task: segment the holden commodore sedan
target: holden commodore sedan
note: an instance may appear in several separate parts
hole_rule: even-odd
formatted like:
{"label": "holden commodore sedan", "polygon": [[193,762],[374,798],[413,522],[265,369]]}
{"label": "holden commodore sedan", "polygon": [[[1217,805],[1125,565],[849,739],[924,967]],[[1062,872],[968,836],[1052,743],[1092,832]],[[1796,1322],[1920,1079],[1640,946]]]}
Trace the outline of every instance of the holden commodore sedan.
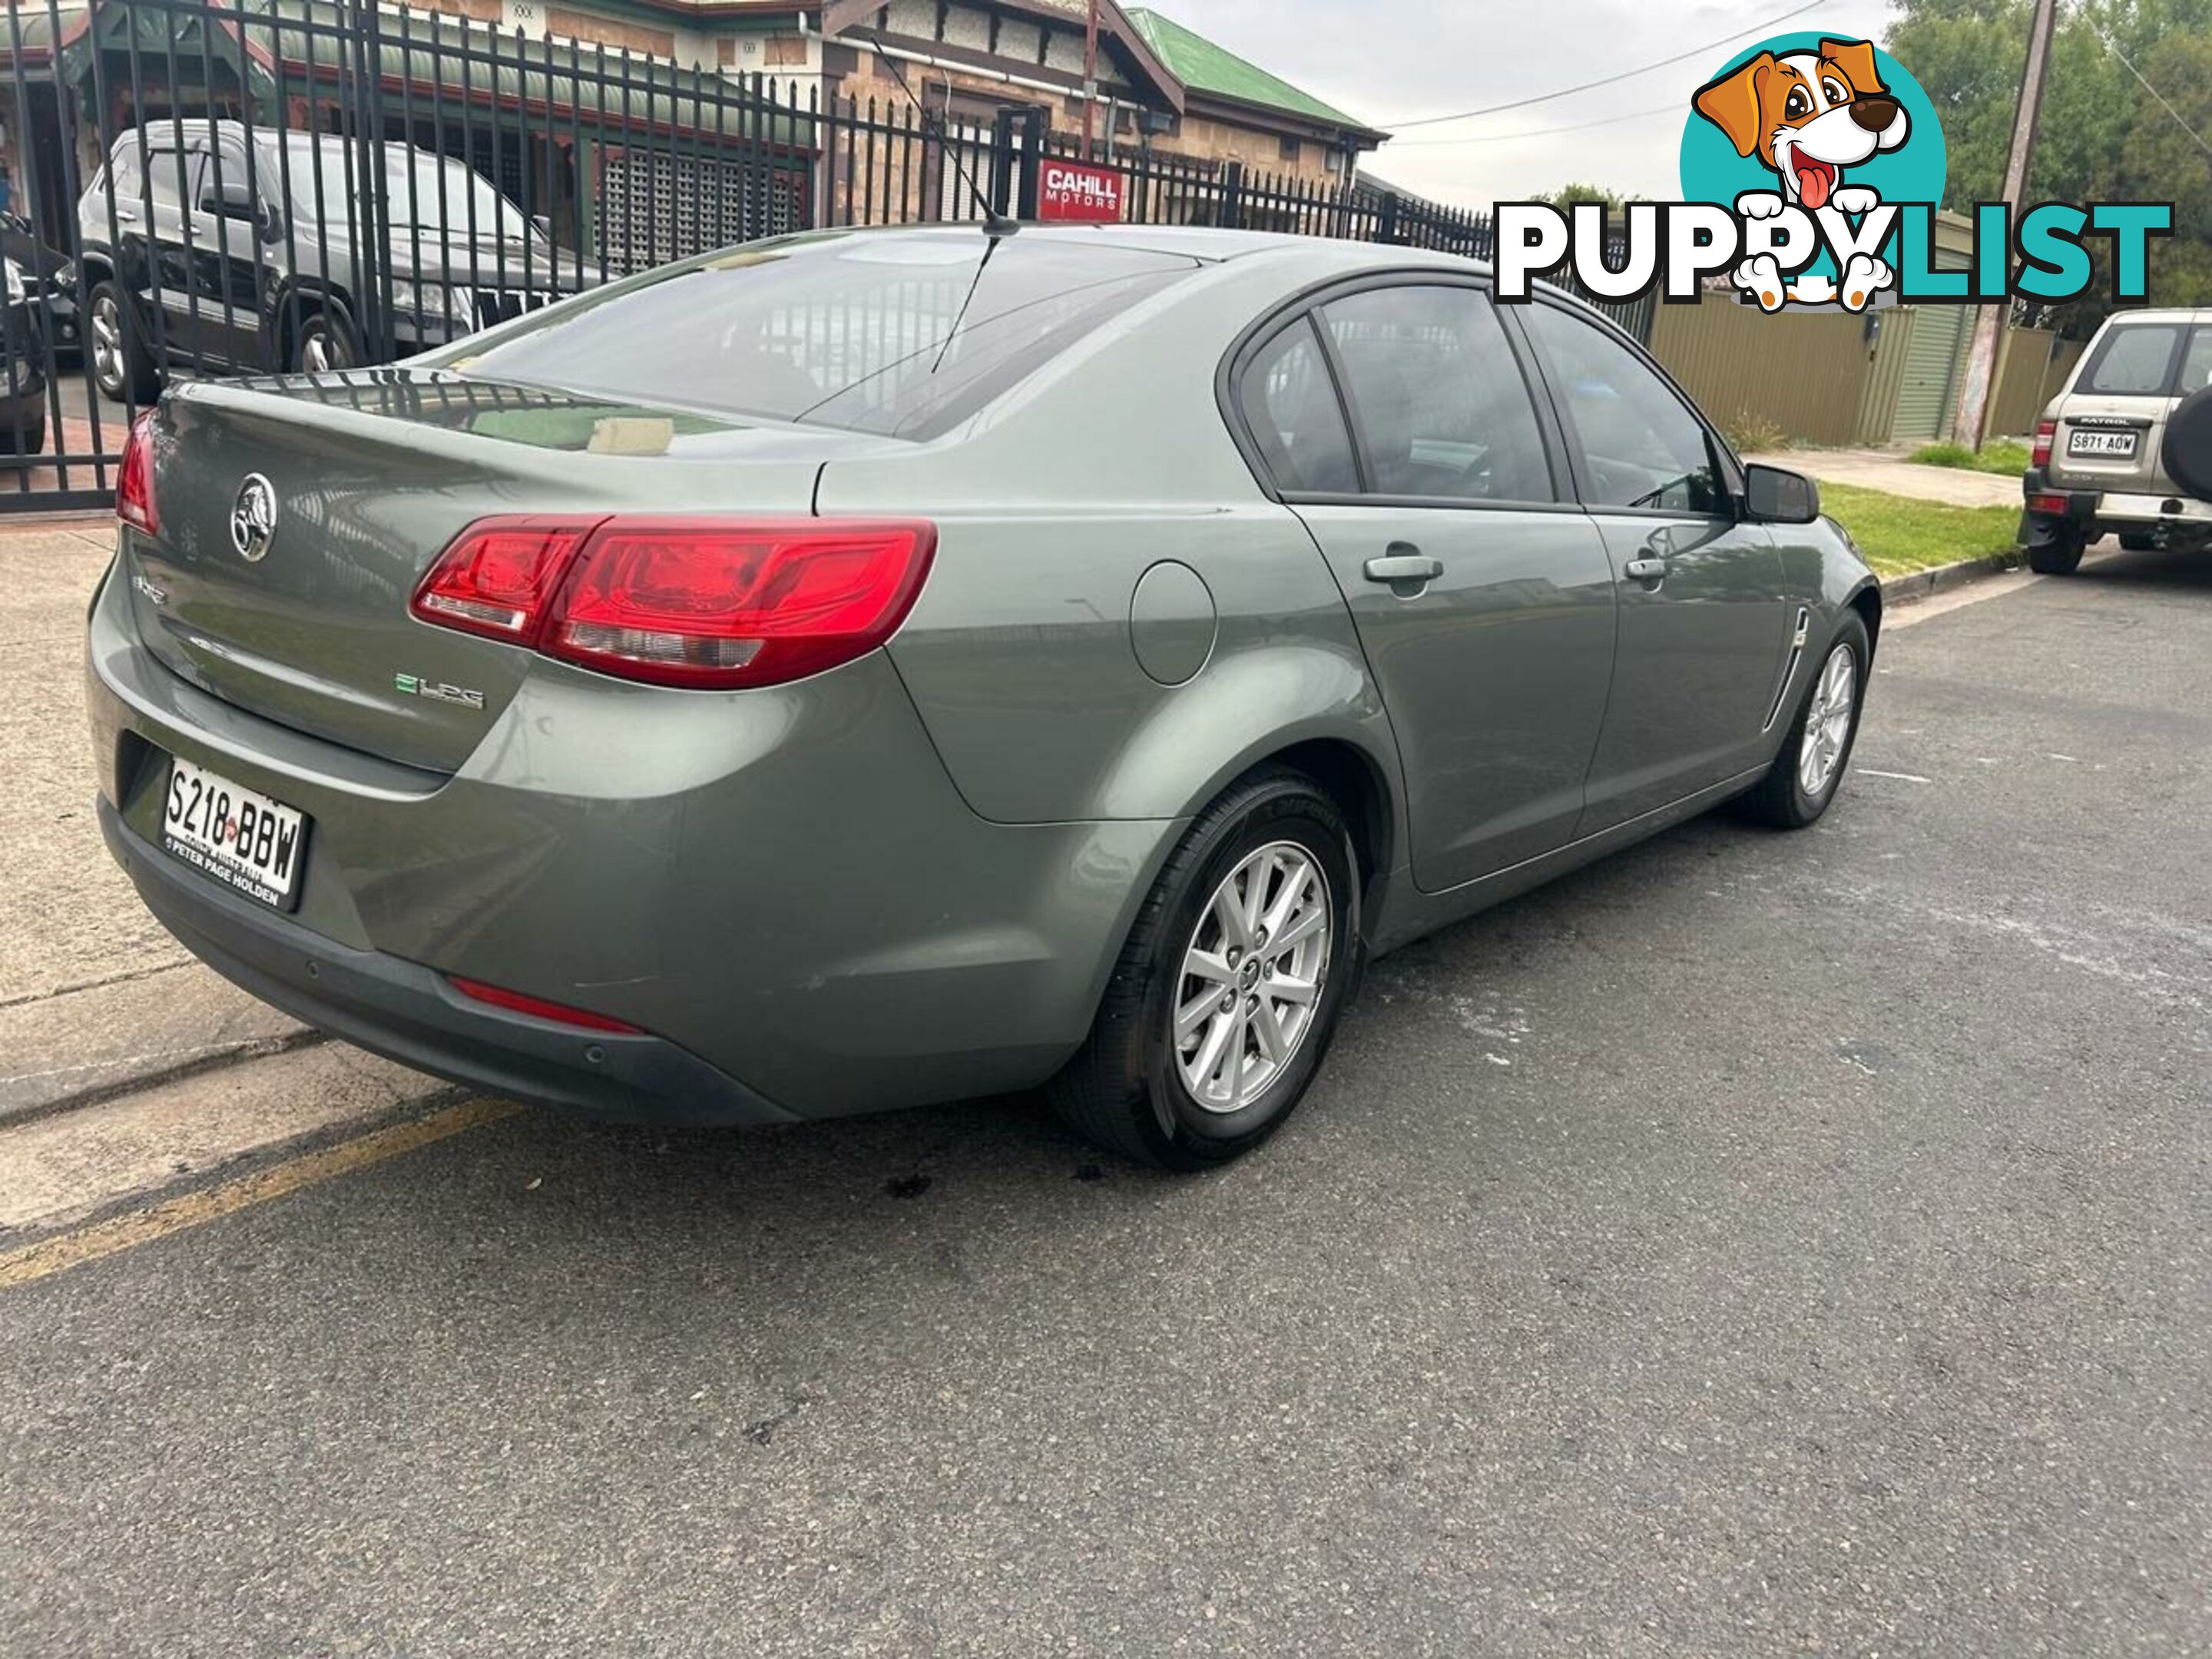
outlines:
{"label": "holden commodore sedan", "polygon": [[738,1125],[827,1116],[1042,1086],[1080,1130],[1130,1157],[1189,1170],[1233,1158],[1279,1127],[1310,1086],[1366,959],[1724,801],[1780,827],[1819,818],[1846,769],[1881,614],[1876,582],[1802,477],[1747,465],[1631,338],[1564,295],[1495,304],[1483,265],[1402,249],[1224,231],[1028,228],[853,231],[757,243],[633,277],[392,368],[174,388],[135,430],[121,478],[119,549],[88,623],[94,735],[105,836],[155,916],[219,972],[307,1021],[410,1065],[513,1097],[612,1116]]}

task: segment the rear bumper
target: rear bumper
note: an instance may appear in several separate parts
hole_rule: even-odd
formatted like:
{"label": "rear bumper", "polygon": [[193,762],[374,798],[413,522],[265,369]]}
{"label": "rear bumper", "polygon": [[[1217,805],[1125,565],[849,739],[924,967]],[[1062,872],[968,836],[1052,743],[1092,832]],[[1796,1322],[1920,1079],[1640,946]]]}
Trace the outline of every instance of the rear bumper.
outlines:
{"label": "rear bumper", "polygon": [[[1133,913],[1180,832],[1172,819],[1006,825],[978,818],[954,789],[888,659],[879,654],[787,688],[712,695],[621,685],[555,663],[536,667],[458,772],[437,775],[378,758],[255,715],[180,678],[139,642],[129,589],[137,570],[128,538],[89,615],[87,692],[103,815],[118,821],[111,842],[157,916],[191,948],[258,995],[368,1048],[483,1087],[603,1114],[738,1122],[836,1116],[1025,1089],[1048,1079],[1084,1040]],[[296,914],[279,918],[174,865],[157,847],[168,756],[179,756],[305,812],[310,825]],[[634,1024],[659,1045],[574,1031],[459,1000],[446,975],[462,975]]]}
{"label": "rear bumper", "polygon": [[2044,469],[2030,469],[2024,477],[2024,495],[2031,502],[2039,496],[2060,497],[2065,502],[2063,512],[2054,513],[2029,506],[2023,520],[2023,539],[2033,531],[2045,536],[2067,525],[2081,526],[2085,532],[2098,525],[2137,527],[2166,525],[2212,529],[2212,503],[2179,494],[2160,495],[2087,489],[2051,483]]}
{"label": "rear bumper", "polygon": [[125,827],[112,805],[102,799],[97,813],[106,845],[156,919],[200,959],[249,993],[322,1030],[420,1070],[502,1096],[623,1121],[726,1127],[793,1121],[793,1115],[679,1046],[653,1036],[583,1031],[475,1004],[456,994],[434,970],[381,952],[349,948],[198,876]]}

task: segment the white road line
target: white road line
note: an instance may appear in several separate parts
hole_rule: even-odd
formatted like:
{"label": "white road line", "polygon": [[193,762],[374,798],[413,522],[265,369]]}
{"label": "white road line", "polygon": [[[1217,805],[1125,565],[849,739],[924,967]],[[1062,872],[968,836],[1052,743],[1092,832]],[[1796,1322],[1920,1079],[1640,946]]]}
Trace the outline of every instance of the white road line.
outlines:
{"label": "white road line", "polygon": [[1932,780],[1925,776],[1860,767],[1853,767],[1853,775],[1887,779],[1925,785],[1932,783]]}

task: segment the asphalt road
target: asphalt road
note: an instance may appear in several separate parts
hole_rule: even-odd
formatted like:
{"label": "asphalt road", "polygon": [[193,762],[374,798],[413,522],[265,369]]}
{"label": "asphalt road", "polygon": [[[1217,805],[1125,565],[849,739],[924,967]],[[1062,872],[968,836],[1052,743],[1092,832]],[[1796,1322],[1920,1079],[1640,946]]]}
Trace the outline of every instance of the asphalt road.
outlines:
{"label": "asphalt road", "polygon": [[1093,1159],[1023,1101],[785,1133],[668,1137],[525,1115],[0,1295],[0,1648],[11,1654],[1789,1653],[2183,1654],[2212,1650],[2212,1263],[2206,1245],[2212,988],[2212,562],[2143,554],[1935,617],[1886,641],[1855,779],[1819,830],[1791,838],[1706,820],[1382,963],[1300,1119],[1258,1158],[1212,1178],[1176,1181]]}

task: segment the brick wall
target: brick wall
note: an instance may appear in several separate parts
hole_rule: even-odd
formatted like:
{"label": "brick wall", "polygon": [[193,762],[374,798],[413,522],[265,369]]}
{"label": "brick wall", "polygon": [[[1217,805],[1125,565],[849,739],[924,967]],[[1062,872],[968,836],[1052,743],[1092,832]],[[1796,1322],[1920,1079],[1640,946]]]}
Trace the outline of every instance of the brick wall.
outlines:
{"label": "brick wall", "polygon": [[[553,36],[665,58],[674,57],[676,42],[673,32],[558,7],[549,7],[546,15],[546,31]],[[481,0],[459,0],[462,4],[472,6]],[[492,14],[498,15],[497,0],[492,0]]]}

